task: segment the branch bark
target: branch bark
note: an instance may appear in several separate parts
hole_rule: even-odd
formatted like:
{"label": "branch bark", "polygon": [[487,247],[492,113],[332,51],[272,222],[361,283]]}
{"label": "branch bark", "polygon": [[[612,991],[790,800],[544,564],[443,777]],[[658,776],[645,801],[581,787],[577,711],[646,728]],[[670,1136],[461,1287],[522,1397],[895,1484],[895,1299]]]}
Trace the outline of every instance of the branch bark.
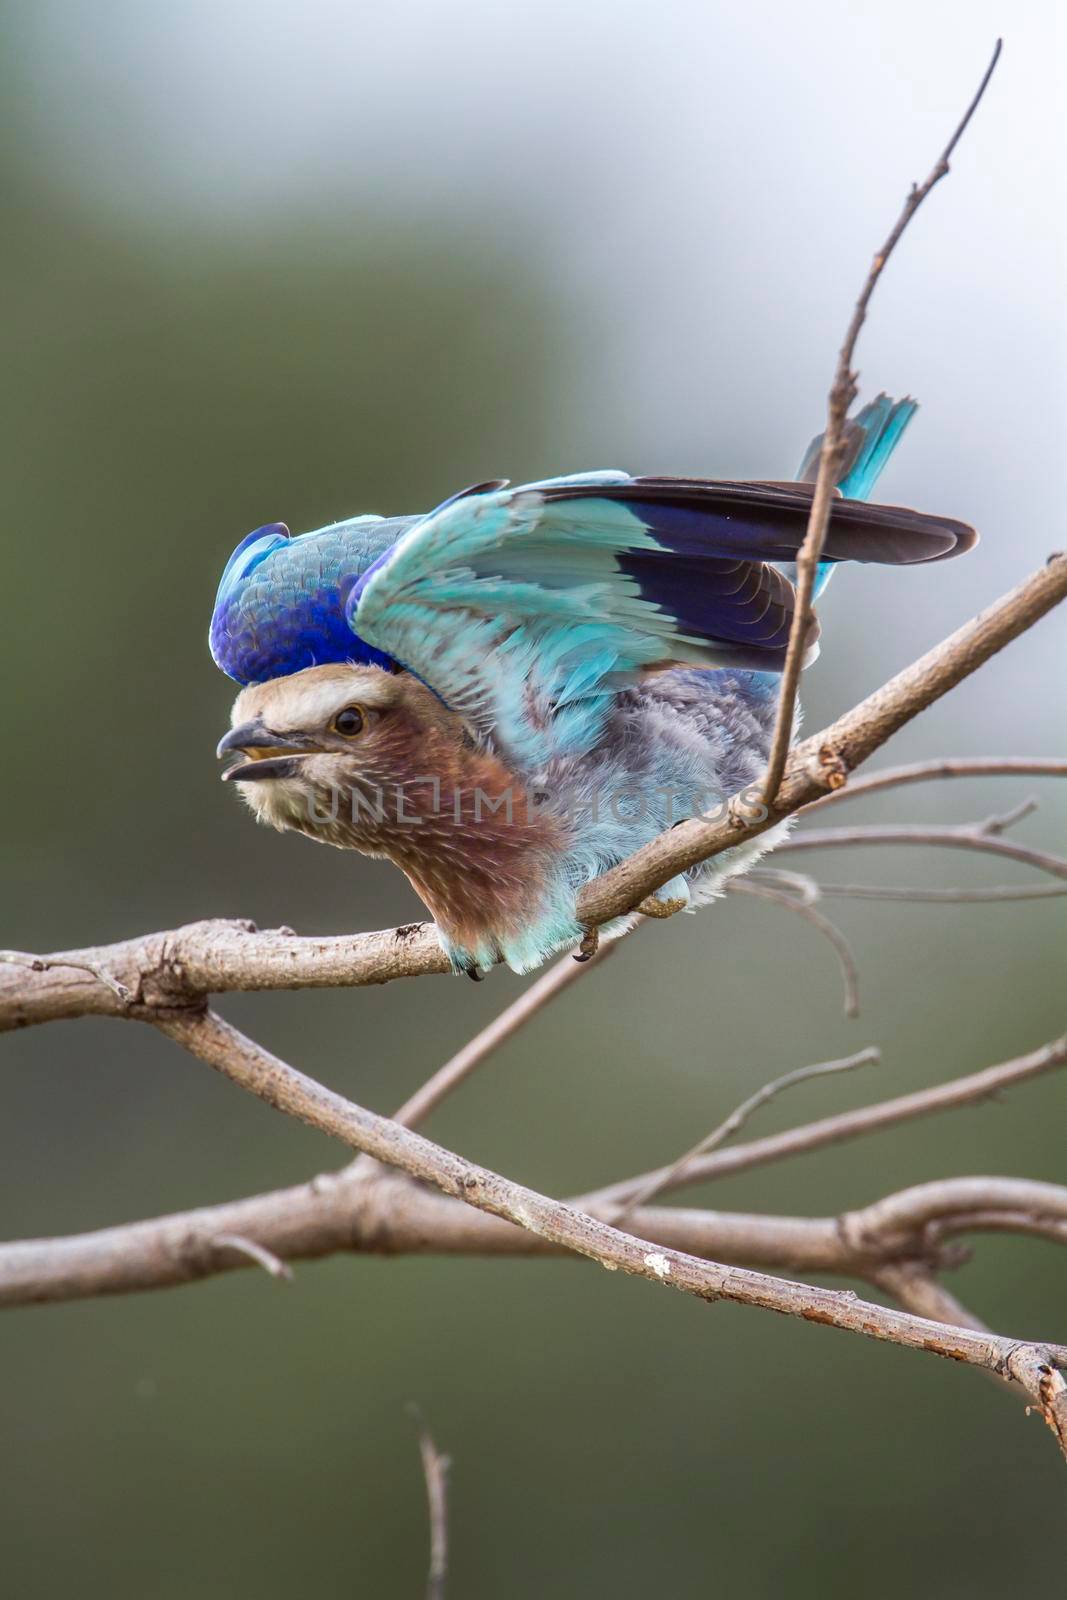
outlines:
{"label": "branch bark", "polygon": [[[522,1257],[569,1254],[569,1247],[430,1191],[394,1173],[383,1173],[376,1164],[357,1176],[352,1168],[317,1176],[308,1183],[239,1200],[76,1235],[0,1244],[0,1305],[7,1308],[174,1287],[271,1261],[271,1276],[286,1276],[290,1263],[338,1254]],[[1030,1232],[1062,1245],[1066,1233],[1055,1225],[1067,1204],[1067,1189],[1043,1184],[1026,1197],[1033,1210],[1020,1212],[1019,1180],[995,1177],[963,1177],[905,1190],[841,1216],[811,1217],[654,1206],[634,1208],[626,1223],[647,1245],[663,1246],[720,1262],[853,1277],[882,1285],[891,1268],[932,1270],[956,1262],[956,1253],[941,1249],[943,1240],[967,1233]],[[566,1204],[608,1223],[609,1207],[578,1200]]]}

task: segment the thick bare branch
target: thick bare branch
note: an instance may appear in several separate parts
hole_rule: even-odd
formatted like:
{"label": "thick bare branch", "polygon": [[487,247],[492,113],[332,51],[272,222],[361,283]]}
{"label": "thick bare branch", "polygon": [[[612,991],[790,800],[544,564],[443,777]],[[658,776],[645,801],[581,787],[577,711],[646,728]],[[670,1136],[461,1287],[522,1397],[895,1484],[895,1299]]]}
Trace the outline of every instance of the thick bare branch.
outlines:
{"label": "thick bare branch", "polygon": [[[147,1020],[202,1006],[207,994],[231,991],[379,984],[401,977],[445,972],[449,969],[432,927],[424,923],[382,932],[330,937],[299,937],[286,928],[259,932],[249,923],[212,921],[102,947],[39,956],[11,951],[0,965],[0,1031],[56,1019],[101,1015]],[[774,810],[754,806],[749,795],[734,796],[721,821],[690,820],[665,833],[583,890],[578,911],[587,926],[598,926],[630,910],[681,871],[752,838],[831,789],[840,788],[849,773],[904,725],[1036,622],[1067,595],[1067,558],[1059,556],[826,729],[792,751]]]}
{"label": "thick bare branch", "polygon": [[842,1218],[842,1233],[860,1255],[868,1240],[877,1240],[879,1248],[892,1247],[895,1240],[908,1241],[917,1236],[943,1237],[949,1234],[988,1228],[987,1214],[994,1213],[1031,1219],[1027,1230],[1061,1241],[1067,1217],[1067,1188],[1037,1180],[976,1177],[938,1180],[910,1188]]}
{"label": "thick bare branch", "polygon": [[[569,1253],[566,1246],[449,1199],[375,1164],[357,1176],[352,1169],[319,1175],[309,1183],[217,1205],[67,1237],[0,1243],[0,1306],[9,1307],[175,1287],[259,1263],[254,1251],[230,1248],[226,1240],[235,1236],[278,1262],[316,1259],[339,1253],[526,1257]],[[864,1278],[879,1285],[891,1267],[917,1264],[929,1272],[931,1258],[942,1260],[941,1240],[963,1233],[1031,1232],[1064,1244],[1051,1213],[1064,1203],[1041,1194],[1038,1212],[1014,1211],[1016,1179],[951,1179],[941,1195],[945,1216],[938,1217],[922,1185],[853,1212],[846,1219],[655,1207],[635,1208],[627,1225],[647,1243],[726,1263]],[[598,1205],[595,1215],[613,1222],[609,1206]],[[880,1234],[880,1218],[893,1224]]]}
{"label": "thick bare branch", "polygon": [[[1055,1366],[1067,1360],[1067,1348],[1030,1343],[944,1324],[833,1291],[710,1260],[621,1231],[571,1205],[551,1199],[429,1142],[416,1132],[344,1099],[267,1052],[211,1013],[188,1013],[161,1020],[156,1025],[194,1054],[267,1103],[482,1212],[518,1226],[548,1245],[586,1256],[610,1270],[620,1270],[710,1301],[725,1299],[840,1328],[913,1349],[924,1350],[1014,1379],[1052,1421],[1057,1421],[1061,1402]],[[854,1236],[866,1247],[866,1233],[859,1223]],[[1042,1194],[1040,1205],[1046,1210],[1050,1199]],[[212,1244],[218,1257],[217,1229]]]}
{"label": "thick bare branch", "polygon": [[851,363],[874,290],[892,253],[916,212],[932,190],[948,173],[950,157],[982,99],[1001,53],[1001,40],[997,41],[991,60],[971,102],[925,181],[911,188],[892,230],[874,257],[853,311],[837,361],[828,399],[827,416],[808,526],[796,563],[796,602],[780,689],[776,725],[762,789],[764,803],[773,805],[778,797],[794,728],[799,681],[813,616],[813,600],[818,567],[827,534],[839,470],[847,414],[858,389]]}
{"label": "thick bare branch", "polygon": [[[299,936],[286,928],[258,931],[252,922],[211,920],[98,948],[64,952],[0,966],[0,1032],[45,1021],[99,1015],[147,1020],[179,1010],[200,1007],[209,993],[371,985],[399,978],[450,971],[432,925],[419,923],[385,931],[322,937]],[[120,1002],[114,989],[119,982],[130,998]],[[94,977],[94,970],[106,971],[111,981],[105,984]],[[30,964],[41,959],[40,971]]]}

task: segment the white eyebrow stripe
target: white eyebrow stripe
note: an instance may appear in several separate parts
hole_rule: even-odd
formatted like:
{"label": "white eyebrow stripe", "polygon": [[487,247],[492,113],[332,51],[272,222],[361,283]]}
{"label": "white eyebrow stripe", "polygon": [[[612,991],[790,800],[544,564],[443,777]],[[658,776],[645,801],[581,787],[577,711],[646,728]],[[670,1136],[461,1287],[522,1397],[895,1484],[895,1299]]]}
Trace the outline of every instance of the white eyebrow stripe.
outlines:
{"label": "white eyebrow stripe", "polygon": [[380,709],[396,701],[395,685],[391,675],[377,668],[332,665],[246,688],[238,698],[233,709],[233,725],[258,717],[277,732],[290,728],[310,727],[325,723],[346,704],[358,703],[373,709]]}

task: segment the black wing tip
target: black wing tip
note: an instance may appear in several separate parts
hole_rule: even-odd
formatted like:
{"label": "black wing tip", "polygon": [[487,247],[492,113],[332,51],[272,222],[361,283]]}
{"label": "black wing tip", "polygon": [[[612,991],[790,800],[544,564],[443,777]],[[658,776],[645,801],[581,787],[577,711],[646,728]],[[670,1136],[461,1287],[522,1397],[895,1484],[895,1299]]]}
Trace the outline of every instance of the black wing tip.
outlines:
{"label": "black wing tip", "polygon": [[944,526],[950,528],[955,535],[955,544],[941,556],[933,559],[946,559],[969,553],[980,541],[980,534],[975,526],[955,519],[941,519]]}
{"label": "black wing tip", "polygon": [[[635,502],[694,511],[717,511],[743,519],[746,513],[767,513],[777,522],[771,545],[777,546],[785,531],[781,520],[784,516],[791,531],[786,542],[792,549],[768,548],[762,559],[791,559],[803,535],[813,493],[812,483],[762,480],[719,480],[660,476],[635,477],[615,484],[563,484],[538,490],[545,501],[602,498],[617,502]],[[976,528],[962,521],[900,506],[838,497],[833,502],[824,558],[905,566],[953,558],[972,550],[978,539]]]}
{"label": "black wing tip", "polygon": [[[980,536],[976,527],[962,520],[903,506],[847,499],[842,499],[834,503],[831,513],[831,525],[843,516],[855,517],[860,523],[875,524],[905,536],[911,535],[922,542],[925,548],[916,548],[912,554],[898,556],[899,564],[920,564],[949,559],[966,554],[978,544]],[[939,548],[929,551],[929,543],[936,540]]]}

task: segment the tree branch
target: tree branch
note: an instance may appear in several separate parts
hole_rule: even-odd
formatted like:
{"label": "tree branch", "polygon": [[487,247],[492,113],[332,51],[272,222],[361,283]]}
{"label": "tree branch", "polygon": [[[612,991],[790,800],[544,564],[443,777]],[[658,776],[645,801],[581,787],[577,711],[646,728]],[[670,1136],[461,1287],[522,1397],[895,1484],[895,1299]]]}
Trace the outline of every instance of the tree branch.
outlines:
{"label": "tree branch", "polygon": [[817,898],[847,898],[920,903],[969,904],[1018,902],[1067,895],[1067,884],[1043,884],[1039,885],[929,888],[918,886],[819,883]]}
{"label": "tree branch", "polygon": [[579,901],[579,917],[588,926],[622,914],[684,870],[756,836],[826,792],[842,788],[850,772],[924,709],[930,706],[1067,597],[1067,557],[1057,554],[1041,569],[821,732],[796,746],[788,757],[774,807],[755,805],[747,792],[733,798],[721,819],[684,821],[587,886]]}
{"label": "tree branch", "polygon": [[666,1189],[680,1186],[685,1183],[692,1164],[698,1157],[709,1155],[729,1140],[759,1108],[790,1088],[814,1078],[836,1074],[880,1061],[880,1052],[871,1046],[851,1056],[795,1069],[765,1084],[742,1102],[719,1124],[696,1144],[676,1159],[663,1175],[655,1174],[629,1196],[611,1220],[617,1226],[637,1208],[647,1207],[653,1197]]}
{"label": "tree branch", "polygon": [[[267,1103],[482,1212],[519,1226],[547,1245],[584,1255],[610,1270],[620,1270],[713,1302],[722,1299],[759,1307],[956,1360],[1016,1381],[1042,1411],[1067,1450],[1060,1414],[1062,1393],[1056,1365],[1067,1361],[1067,1347],[1031,1343],[938,1322],[819,1287],[793,1282],[747,1268],[706,1260],[663,1243],[650,1250],[649,1241],[621,1231],[571,1205],[551,1199],[433,1144],[415,1132],[341,1097],[280,1060],[210,1013],[187,1013],[160,1020],[155,1024],[203,1061]],[[868,1230],[853,1224],[853,1235],[866,1248]],[[1043,1213],[1053,1203],[1045,1192],[1039,1198]],[[25,1252],[26,1246],[10,1246],[9,1253]]]}
{"label": "tree branch", "polygon": [[744,878],[727,880],[724,887],[727,892],[766,900],[796,914],[822,934],[836,955],[843,986],[843,1010],[846,1017],[853,1019],[860,1015],[858,973],[852,949],[846,937],[839,928],[812,905],[806,898],[758,880],[754,882]]}
{"label": "tree branch", "polygon": [[[318,1176],[308,1183],[243,1199],[72,1236],[0,1243],[0,1306],[11,1307],[175,1287],[260,1263],[258,1251],[282,1264],[340,1254],[524,1257],[568,1254],[568,1246],[474,1210],[374,1164],[356,1177],[352,1167]],[[643,1241],[718,1261],[862,1278],[879,1285],[891,1267],[953,1266],[959,1257],[942,1242],[963,1233],[1030,1232],[1062,1244],[1067,1235],[1055,1222],[1067,1199],[1067,1190],[1045,1184],[1032,1201],[1037,1210],[1019,1212],[1015,1178],[964,1178],[943,1181],[941,1217],[922,1184],[840,1217],[805,1217],[673,1207],[636,1207],[627,1224]],[[611,1223],[610,1207],[577,1199],[567,1204]],[[231,1249],[229,1228],[239,1228],[244,1249]]]}
{"label": "tree branch", "polygon": [[937,183],[948,174],[950,157],[977,109],[995,69],[1003,45],[998,38],[990,63],[967,109],[926,180],[919,186],[913,184],[890,234],[874,258],[852,314],[838,358],[828,400],[827,416],[807,531],[796,560],[796,601],[781,683],[776,724],[762,789],[765,804],[775,804],[785,770],[787,752],[793,736],[799,680],[811,626],[814,620],[813,603],[815,583],[831,515],[839,469],[847,414],[857,391],[857,379],[852,370],[852,360],[873,292],[889,259],[918,209]]}
{"label": "tree branch", "polygon": [[[920,1090],[819,1120],[693,1159],[683,1175],[686,1185],[715,1179],[883,1130],[913,1120],[997,1098],[1007,1088],[1067,1065],[1067,1034],[1029,1054]],[[671,1168],[662,1168],[604,1188],[582,1197],[581,1204],[597,1209],[619,1205],[652,1180],[667,1176]]]}
{"label": "tree branch", "polygon": [[607,959],[617,946],[618,940],[602,943],[595,954],[581,964],[568,954],[559,960],[437,1070],[394,1114],[393,1120],[412,1128],[425,1119],[436,1106],[492,1054],[511,1038],[559,994]]}
{"label": "tree branch", "polygon": [[775,846],[776,854],[800,850],[842,847],[891,846],[928,846],[975,851],[994,855],[1034,867],[1067,882],[1067,859],[1004,839],[979,825],[926,826],[925,825],[873,825],[801,831]]}
{"label": "tree branch", "polygon": [[992,776],[1048,776],[1067,777],[1067,760],[1048,758],[1010,757],[964,757],[960,758],[945,758],[902,765],[867,774],[810,802],[803,809],[805,815],[826,806],[861,797],[887,789],[927,781]]}
{"label": "tree branch", "polygon": [[[210,993],[380,984],[402,977],[449,971],[432,926],[417,924],[380,932],[328,937],[301,937],[285,928],[260,932],[249,922],[207,921],[102,947],[39,956],[9,951],[0,965],[0,1031],[58,1019],[100,1015],[152,1021],[173,1013],[201,1009]],[[1048,564],[820,733],[796,747],[790,755],[774,809],[754,806],[749,793],[734,796],[721,819],[684,821],[584,888],[579,899],[579,918],[588,927],[598,926],[626,913],[683,870],[752,839],[828,791],[839,789],[849,773],[902,727],[1040,619],[1067,595],[1067,557],[1054,556]],[[1025,848],[1002,841],[1013,855]]]}

